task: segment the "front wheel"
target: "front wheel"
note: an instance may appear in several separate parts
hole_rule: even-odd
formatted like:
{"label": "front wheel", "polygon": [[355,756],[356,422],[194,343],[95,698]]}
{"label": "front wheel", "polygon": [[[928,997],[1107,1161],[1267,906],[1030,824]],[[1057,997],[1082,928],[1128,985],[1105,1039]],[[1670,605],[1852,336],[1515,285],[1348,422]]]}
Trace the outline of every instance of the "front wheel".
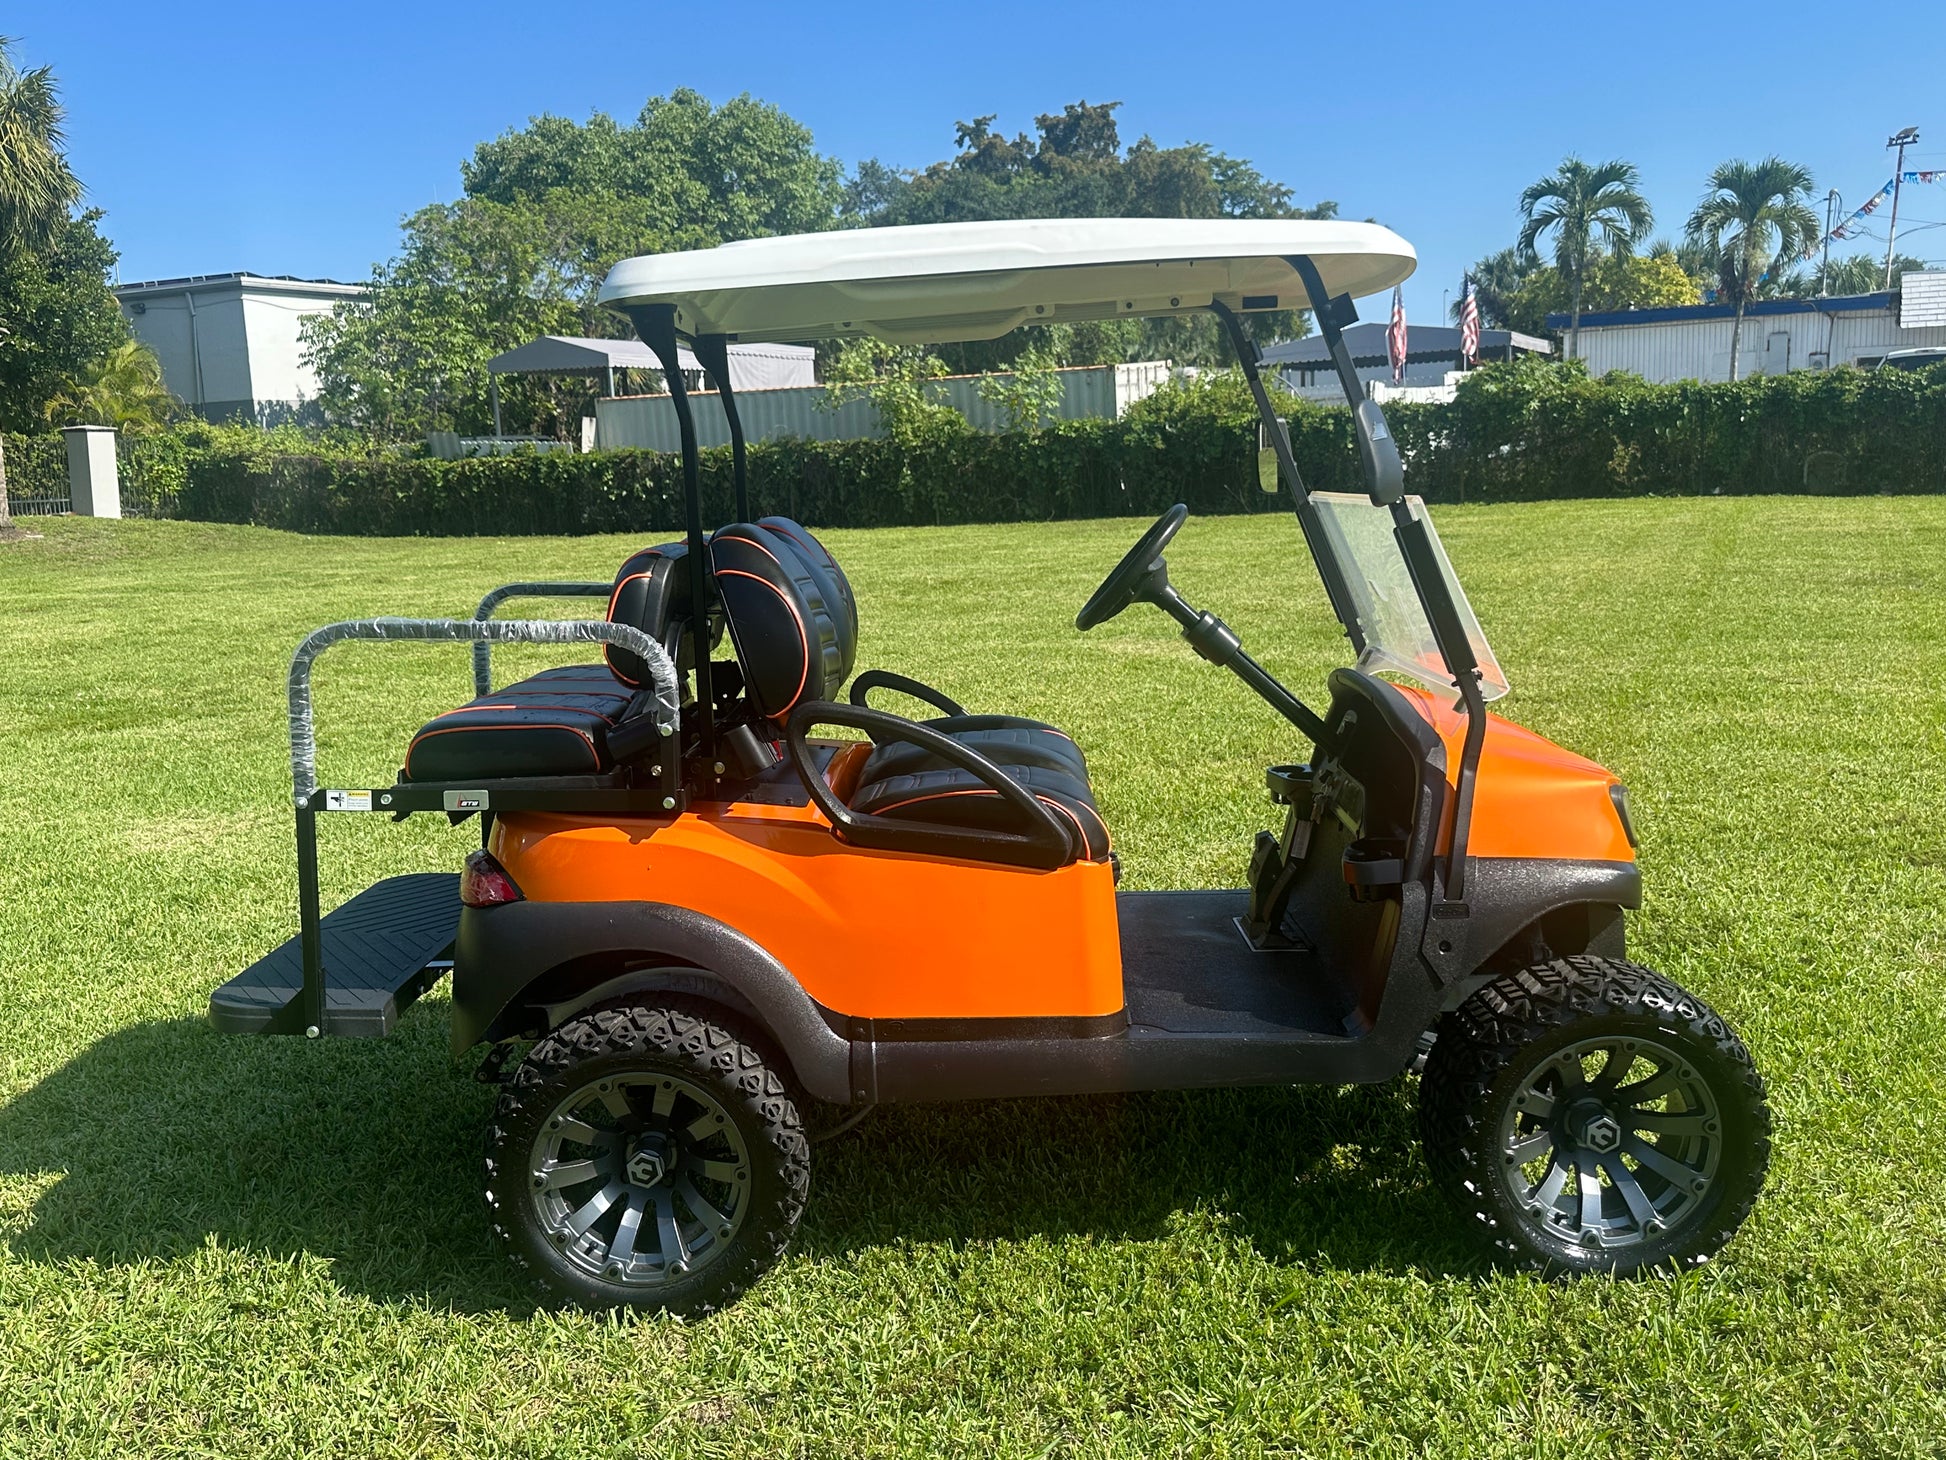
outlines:
{"label": "front wheel", "polygon": [[1420,1119],[1427,1157],[1435,1179],[1501,1255],[1540,1269],[1627,1274],[1658,1266],[1692,1266],[1705,1261],[1733,1235],[1755,1203],[1767,1169],[1771,1126],[1762,1082],[1735,1032],[1703,1002],[1645,967],[1580,955],[1525,969],[1487,984],[1442,1020],[1420,1086]]}
{"label": "front wheel", "polygon": [[488,1138],[486,1198],[496,1233],[512,1257],[552,1296],[581,1306],[704,1314],[731,1301],[781,1254],[795,1230],[809,1190],[809,1149],[785,1080],[758,1049],[709,1006],[672,1000],[664,1005],[599,1007],[564,1023],[536,1045],[504,1088]]}

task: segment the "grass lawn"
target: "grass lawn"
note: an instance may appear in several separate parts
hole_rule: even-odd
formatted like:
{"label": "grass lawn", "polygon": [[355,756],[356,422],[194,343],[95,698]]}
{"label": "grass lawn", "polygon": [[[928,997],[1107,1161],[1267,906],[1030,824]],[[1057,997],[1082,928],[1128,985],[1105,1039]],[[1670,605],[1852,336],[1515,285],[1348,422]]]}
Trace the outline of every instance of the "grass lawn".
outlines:
{"label": "grass lawn", "polygon": [[[444,996],[425,999],[388,1043],[229,1039],[203,1025],[208,991],[295,927],[281,683],[290,649],[316,623],[377,613],[464,615],[482,591],[510,578],[607,578],[632,541],[333,541],[195,524],[49,521],[44,540],[0,547],[0,1455],[1175,1455],[1937,1455],[1946,1444],[1946,609],[1946,500],[1702,499],[1444,509],[1439,525],[1515,686],[1509,715],[1615,769],[1630,786],[1649,890],[1631,948],[1734,1020],[1769,1080],[1779,1129],[1769,1194],[1717,1264],[1683,1279],[1547,1284],[1485,1266],[1424,1178],[1409,1079],[1383,1088],[1172,1095],[888,1110],[816,1157],[812,1207],[793,1253],[738,1307],[695,1325],[534,1311],[492,1253],[477,1188],[488,1091],[449,1061]],[[862,599],[862,664],[921,674],[972,706],[1046,716],[1084,742],[1133,887],[1237,885],[1253,830],[1273,824],[1260,769],[1303,752],[1288,729],[1142,607],[1083,638],[1071,615],[1143,523],[831,533]],[[1174,580],[1302,693],[1316,694],[1343,647],[1289,518],[1193,520],[1170,555]],[[320,668],[321,767],[331,785],[388,782],[409,731],[470,693],[462,646],[337,648]],[[346,817],[325,827],[327,906],[386,872],[456,867],[474,832]],[[502,674],[545,661],[501,651]]]}

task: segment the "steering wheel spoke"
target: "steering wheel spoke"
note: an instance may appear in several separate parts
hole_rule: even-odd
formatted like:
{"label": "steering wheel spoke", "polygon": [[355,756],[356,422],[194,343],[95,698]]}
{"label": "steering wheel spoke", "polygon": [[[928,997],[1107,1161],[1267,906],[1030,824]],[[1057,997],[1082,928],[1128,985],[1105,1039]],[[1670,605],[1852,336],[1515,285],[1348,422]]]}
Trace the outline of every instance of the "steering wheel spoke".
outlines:
{"label": "steering wheel spoke", "polygon": [[1138,599],[1153,573],[1162,567],[1162,553],[1187,520],[1187,507],[1179,502],[1159,517],[1104,580],[1076,617],[1077,630],[1086,631],[1118,615]]}

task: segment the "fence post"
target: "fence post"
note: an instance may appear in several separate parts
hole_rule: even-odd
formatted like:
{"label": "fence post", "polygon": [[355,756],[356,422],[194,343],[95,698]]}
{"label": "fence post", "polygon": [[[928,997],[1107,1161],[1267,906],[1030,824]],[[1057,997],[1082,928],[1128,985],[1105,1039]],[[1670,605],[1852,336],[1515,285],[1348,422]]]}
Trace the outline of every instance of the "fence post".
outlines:
{"label": "fence post", "polygon": [[70,509],[74,514],[102,518],[118,518],[122,516],[116,454],[116,434],[113,428],[83,425],[63,428],[67,454],[70,490]]}

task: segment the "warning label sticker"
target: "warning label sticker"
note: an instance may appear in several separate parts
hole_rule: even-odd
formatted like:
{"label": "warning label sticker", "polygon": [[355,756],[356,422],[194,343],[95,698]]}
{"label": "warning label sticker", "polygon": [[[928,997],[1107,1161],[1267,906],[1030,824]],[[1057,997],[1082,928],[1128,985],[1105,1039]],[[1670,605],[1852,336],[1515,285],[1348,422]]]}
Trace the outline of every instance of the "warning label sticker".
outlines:
{"label": "warning label sticker", "polygon": [[325,810],[329,812],[370,812],[372,808],[372,793],[368,790],[350,790],[328,789],[325,793]]}

